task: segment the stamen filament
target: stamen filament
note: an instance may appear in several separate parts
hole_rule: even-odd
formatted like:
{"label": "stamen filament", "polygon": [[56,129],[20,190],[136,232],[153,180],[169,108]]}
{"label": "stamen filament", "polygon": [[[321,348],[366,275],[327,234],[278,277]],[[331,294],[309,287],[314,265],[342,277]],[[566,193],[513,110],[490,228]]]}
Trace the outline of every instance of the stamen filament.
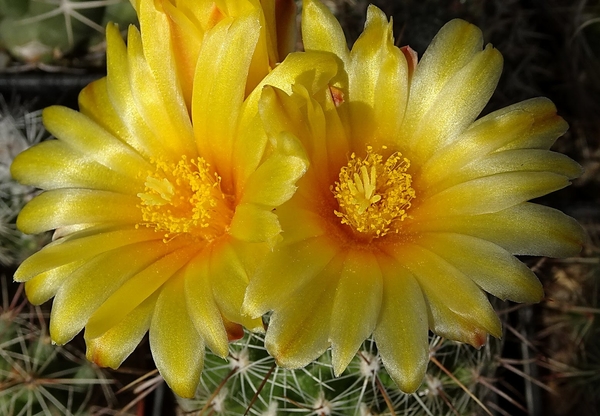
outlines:
{"label": "stamen filament", "polygon": [[220,177],[215,173],[211,173],[209,164],[202,158],[188,160],[184,157],[177,164],[160,161],[155,161],[156,171],[149,173],[146,179],[144,192],[137,194],[141,201],[140,207],[143,220],[142,225],[153,228],[159,231],[165,232],[165,241],[169,241],[181,234],[188,234],[197,239],[211,241],[223,233],[230,222],[232,215],[232,211],[229,205],[229,199],[220,189]]}
{"label": "stamen filament", "polygon": [[339,179],[331,189],[338,202],[340,209],[334,211],[335,215],[341,218],[341,223],[349,226],[356,232],[372,238],[384,236],[390,232],[398,232],[397,223],[404,220],[408,216],[406,212],[410,207],[411,201],[415,196],[415,192],[411,185],[412,180],[411,175],[406,172],[410,165],[409,159],[403,158],[399,152],[392,154],[384,163],[382,155],[373,152],[372,146],[368,146],[366,158],[360,159],[353,153],[347,165],[340,170]]}

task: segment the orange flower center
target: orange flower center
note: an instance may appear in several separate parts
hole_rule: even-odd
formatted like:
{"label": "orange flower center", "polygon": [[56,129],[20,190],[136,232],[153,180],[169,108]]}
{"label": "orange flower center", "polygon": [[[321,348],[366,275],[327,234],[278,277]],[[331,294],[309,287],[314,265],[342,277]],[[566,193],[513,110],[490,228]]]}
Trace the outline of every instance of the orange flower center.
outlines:
{"label": "orange flower center", "polygon": [[155,172],[150,172],[146,178],[144,192],[136,194],[142,200],[139,206],[142,212],[143,225],[164,233],[165,241],[170,240],[181,234],[188,234],[197,239],[210,242],[225,232],[231,220],[233,213],[229,203],[230,198],[221,191],[220,184],[221,178],[215,173],[210,171],[210,165],[202,158],[188,160],[184,155],[177,164],[161,161],[155,161],[156,168]]}
{"label": "orange flower center", "polygon": [[408,216],[407,211],[411,205],[411,200],[415,198],[415,190],[411,187],[412,177],[406,172],[410,165],[410,161],[398,152],[392,154],[384,161],[383,156],[373,152],[372,146],[367,146],[367,154],[364,159],[358,158],[353,152],[347,165],[340,169],[339,179],[331,189],[339,205],[339,210],[334,211],[335,215],[341,219],[341,223],[349,226],[356,232],[371,238],[376,238],[384,236],[391,232],[399,233],[397,223],[404,220]]}

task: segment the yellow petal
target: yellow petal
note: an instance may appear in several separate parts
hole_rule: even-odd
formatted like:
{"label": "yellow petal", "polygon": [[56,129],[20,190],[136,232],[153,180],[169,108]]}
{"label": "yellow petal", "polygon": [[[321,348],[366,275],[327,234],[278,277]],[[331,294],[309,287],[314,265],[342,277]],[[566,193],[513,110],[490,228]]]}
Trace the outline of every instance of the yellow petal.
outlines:
{"label": "yellow petal", "polygon": [[100,126],[112,135],[130,146],[140,152],[143,148],[139,143],[140,138],[135,136],[129,131],[126,123],[122,118],[123,113],[118,113],[109,95],[107,87],[107,78],[104,77],[87,85],[80,93],[78,97],[78,103],[80,112]]}
{"label": "yellow petal", "polygon": [[272,245],[277,241],[281,230],[276,214],[272,212],[270,208],[264,208],[252,203],[242,203],[236,207],[236,210],[230,225],[229,234],[238,239],[247,242],[267,242]]}
{"label": "yellow petal", "polygon": [[404,121],[402,127],[409,137],[437,99],[438,94],[452,77],[472,60],[474,56],[482,50],[483,40],[481,32],[477,27],[459,19],[455,19],[446,24],[438,33],[432,41],[418,64],[412,77],[408,104]]}
{"label": "yellow petal", "polygon": [[[188,111],[178,75],[173,48],[169,38],[170,34],[169,20],[165,13],[154,11],[156,2],[146,1],[141,4],[138,14],[140,21],[142,40],[144,47],[143,55],[148,63],[148,67],[152,72],[153,78],[160,93],[160,102],[165,104],[165,113],[174,124],[177,131],[185,132],[181,139],[187,150],[192,143],[189,140],[189,134],[190,129]],[[133,94],[140,93],[144,97],[144,89],[135,88],[133,83],[132,90]],[[129,72],[134,80],[136,76],[133,72]]]}
{"label": "yellow petal", "polygon": [[470,163],[463,167],[456,175],[461,181],[467,181],[473,178],[493,175],[506,172],[549,172],[564,176],[569,179],[574,179],[582,175],[583,169],[579,164],[563,154],[537,149],[519,149],[517,150],[508,150],[494,153],[481,160]]}
{"label": "yellow petal", "polygon": [[[257,41],[251,50],[251,59],[247,76],[245,83],[245,96],[250,93],[276,63],[280,61],[276,51],[277,42],[276,35],[275,8],[276,6],[273,1],[261,2],[258,0],[218,0],[214,2],[218,11],[222,13],[223,17],[235,20],[254,14],[258,20],[260,30],[257,29]],[[198,16],[198,12],[194,13]]]}
{"label": "yellow petal", "polygon": [[417,224],[415,228],[421,232],[432,231],[444,231],[465,234],[491,241],[515,255],[531,255],[555,257],[567,257],[575,255],[580,252],[584,241],[587,237],[582,227],[572,218],[555,209],[531,203],[523,203],[495,213],[471,216],[463,216],[440,218],[431,218],[427,221]]}
{"label": "yellow petal", "polygon": [[189,398],[193,397],[200,379],[204,358],[204,343],[189,316],[185,300],[184,279],[183,274],[180,273],[167,282],[162,289],[157,301],[152,318],[149,335],[150,346],[155,363],[158,370],[169,386],[177,395]]}
{"label": "yellow petal", "polygon": [[290,96],[293,92],[293,87],[300,83],[311,95],[324,89],[332,78],[338,71],[338,65],[335,59],[331,54],[313,51],[315,52],[297,52],[289,54],[284,61],[268,74],[252,93],[248,97],[245,103],[244,113],[247,118],[246,122],[250,121],[254,116],[257,110],[259,100],[262,94],[262,89],[266,84],[278,88]]}
{"label": "yellow petal", "polygon": [[[335,91],[330,89],[323,100],[318,101],[323,104],[325,119],[326,136],[323,140],[327,149],[327,156],[329,175],[334,175],[325,179],[331,182],[337,180],[339,173],[337,169],[348,162],[348,154],[350,154],[350,135],[348,119],[348,113],[344,111],[344,106],[338,107],[335,101],[334,95]],[[378,116],[387,117],[388,112],[379,108],[375,111],[381,111]],[[384,134],[377,134],[382,138]],[[319,136],[314,139],[319,140]],[[390,128],[393,128],[393,122]]]}
{"label": "yellow petal", "polygon": [[454,140],[474,121],[487,103],[494,91],[502,70],[502,57],[497,50],[488,45],[485,49],[474,56],[472,60],[448,80],[441,91],[437,94],[428,111],[422,115],[421,119],[412,130],[406,131],[404,124],[400,130],[410,138],[410,158],[412,163],[421,164],[445,144]]}
{"label": "yellow petal", "polygon": [[134,350],[141,341],[149,328],[154,309],[158,295],[158,293],[149,298],[137,307],[130,313],[122,321],[100,336],[95,338],[89,338],[87,330],[84,335],[86,342],[86,356],[89,360],[102,367],[118,368],[123,362]]}
{"label": "yellow petal", "polygon": [[387,371],[402,391],[406,393],[411,393],[417,390],[425,375],[429,358],[427,306],[420,287],[411,273],[390,258],[378,256],[383,273],[383,297],[379,319],[374,334],[374,338],[383,363]]}
{"label": "yellow petal", "polygon": [[143,186],[138,177],[125,176],[98,163],[91,158],[79,152],[59,140],[50,140],[38,144],[21,153],[15,158],[11,167],[11,173],[14,179],[25,185],[30,185],[45,189],[66,188],[70,187],[103,190],[135,195]]}
{"label": "yellow petal", "polygon": [[237,16],[242,15],[254,10],[259,2],[260,1],[254,0],[215,0],[215,4],[226,14],[230,16]]}
{"label": "yellow petal", "polygon": [[335,292],[334,302],[331,317],[330,339],[332,347],[332,363],[335,376],[339,376],[345,369],[357,352],[360,346],[372,333],[377,322],[382,301],[382,279],[380,267],[374,255],[367,251],[350,250],[345,260]]}
{"label": "yellow petal", "polygon": [[252,54],[257,42],[260,29],[258,11],[234,20],[225,19],[206,34],[199,58],[194,80],[194,88],[192,102],[192,117],[199,153],[208,160],[224,179],[226,183],[230,180],[228,169],[231,165],[232,147],[244,94],[245,86]]}
{"label": "yellow petal", "polygon": [[55,343],[62,345],[73,338],[87,323],[88,319],[103,302],[129,278],[147,265],[164,252],[164,243],[160,242],[144,242],[113,250],[99,255],[90,260],[72,274],[68,278],[59,289],[54,300],[50,321],[50,334]]}
{"label": "yellow petal", "polygon": [[331,242],[326,236],[314,238],[288,245],[279,244],[274,248],[273,253],[267,256],[255,275],[251,280],[247,290],[242,308],[243,313],[255,318],[261,316],[270,310],[284,307],[290,297],[295,297],[294,293],[323,271],[332,260],[339,253],[340,248]]}
{"label": "yellow petal", "polygon": [[212,291],[209,270],[210,253],[206,251],[202,251],[188,265],[184,273],[185,283],[185,297],[187,302],[188,312],[192,321],[208,347],[217,355],[224,358],[228,355],[228,339],[222,317],[214,299]]}
{"label": "yellow petal", "polygon": [[453,142],[444,147],[434,154],[424,165],[420,167],[415,179],[415,186],[428,189],[448,179],[452,180],[456,172],[460,170],[464,165],[478,160],[508,143],[528,134],[534,122],[533,116],[528,112],[518,109],[509,112],[493,113],[477,121],[459,137]]}
{"label": "yellow petal", "polygon": [[[111,105],[124,126],[126,130],[119,130],[118,136],[141,154],[148,158],[177,159],[175,154],[167,155],[160,137],[156,136],[146,124],[137,106],[144,104],[136,101],[134,93],[131,88],[127,50],[119,31],[116,25],[110,24],[106,27],[107,49],[107,71],[106,84],[107,94]],[[97,90],[98,98],[102,98],[103,92]],[[99,102],[105,104],[104,99]]]}
{"label": "yellow petal", "polygon": [[[165,1],[161,4],[168,19],[172,45],[173,60],[177,71],[176,77],[181,86],[181,92],[184,98],[187,108],[191,108],[191,99],[193,88],[193,80],[198,57],[204,35],[204,31],[199,27],[194,19],[188,16],[185,9],[177,7],[169,1]],[[143,27],[151,27],[154,22],[159,21],[162,25],[163,19],[150,14],[159,12],[156,8],[156,2],[153,7],[149,7],[145,8],[146,12],[138,14],[140,17],[142,32],[146,33]],[[199,8],[206,7],[210,9],[202,11],[207,15],[211,15],[210,10],[216,7],[206,2],[197,2],[196,6]],[[148,43],[151,36],[157,36],[150,33],[148,36]],[[153,47],[154,51],[156,52],[161,47]],[[163,46],[162,41],[156,45]],[[152,41],[150,45],[155,45]]]}
{"label": "yellow petal", "polygon": [[[197,154],[191,123],[187,109],[179,92],[176,81],[173,77],[173,71],[170,67],[162,68],[152,68],[146,60],[149,55],[149,41],[145,42],[142,49],[142,36],[135,26],[130,26],[128,34],[127,57],[130,86],[134,99],[138,105],[138,110],[145,123],[155,136],[160,138],[163,151],[171,154],[179,160],[183,154],[190,158],[195,158]],[[168,61],[169,53],[164,51],[161,45],[160,62]],[[152,27],[151,33],[156,32],[156,27]],[[170,82],[174,85],[167,88]]]}
{"label": "yellow petal", "polygon": [[[85,260],[80,260],[60,266],[36,275],[32,278],[26,281],[25,286],[25,291],[29,302],[35,305],[40,305],[56,295],[57,291],[64,282],[71,274],[85,263]],[[15,281],[18,281],[15,277]]]}
{"label": "yellow petal", "polygon": [[381,10],[372,5],[368,8],[365,29],[352,48],[350,59],[346,67],[349,79],[348,96],[348,103],[350,111],[349,123],[352,125],[353,149],[363,149],[368,145],[375,146],[388,144],[398,136],[400,126],[405,110],[408,88],[408,70],[404,56],[400,50],[394,46],[391,24]]}
{"label": "yellow petal", "polygon": [[321,236],[327,233],[327,221],[318,213],[308,209],[304,209],[300,204],[295,204],[298,200],[296,197],[295,200],[278,208],[276,211],[281,224],[286,229],[282,236],[282,241],[278,243],[278,247],[283,247],[316,237]]}
{"label": "yellow petal", "polygon": [[290,53],[296,48],[296,34],[297,30],[296,21],[296,3],[292,0],[282,0],[284,1],[266,2],[275,5],[275,15],[273,16],[267,12],[268,8],[266,4],[263,4],[266,19],[268,20],[267,28],[276,27],[276,35],[270,34],[270,39],[276,39],[277,54],[278,58],[275,62],[281,62]]}
{"label": "yellow petal", "polygon": [[[328,156],[327,151],[327,144],[329,137],[327,136],[325,115],[323,109],[313,98],[303,85],[298,84],[293,87],[293,94],[290,96],[280,89],[269,86],[264,87],[259,106],[262,121],[270,138],[283,136],[292,138],[301,148],[303,144],[310,158],[312,169],[316,169],[320,173],[326,172]],[[296,138],[303,138],[301,144]]]}
{"label": "yellow petal", "polygon": [[318,51],[331,52],[345,62],[348,60],[349,52],[345,36],[339,22],[322,2],[315,0],[304,0],[302,10],[302,39],[306,51]]}
{"label": "yellow petal", "polygon": [[34,198],[23,208],[17,219],[17,227],[25,233],[35,234],[65,226],[80,224],[95,223],[136,224],[142,221],[140,210],[136,206],[139,200],[136,196],[131,196],[103,191],[65,188],[47,191]]}
{"label": "yellow petal", "polygon": [[24,282],[43,272],[74,262],[89,259],[101,253],[139,242],[150,240],[162,239],[162,235],[149,228],[134,229],[133,227],[119,228],[104,228],[94,228],[70,234],[49,244],[25,260],[19,267],[14,275],[14,279],[19,282]]}
{"label": "yellow petal", "polygon": [[249,95],[268,73],[273,66],[274,68],[278,61],[278,58],[272,40],[267,32],[268,28],[263,13],[259,13],[259,20],[261,29],[248,71],[248,74],[245,86],[244,96]]}
{"label": "yellow petal", "polygon": [[541,301],[543,295],[543,289],[541,283],[530,269],[505,250],[489,241],[460,234],[444,233],[427,233],[419,240],[419,244],[440,256],[471,279],[484,290],[501,299],[528,303]]}
{"label": "yellow petal", "polygon": [[507,172],[475,179],[456,185],[434,195],[428,197],[419,205],[414,207],[411,213],[415,219],[462,215],[484,214],[496,212],[566,187],[570,184],[568,177],[550,172]]}
{"label": "yellow petal", "polygon": [[375,139],[372,143],[380,143],[384,144],[392,142],[394,138],[398,137],[401,133],[400,127],[404,116],[408,99],[409,81],[409,71],[405,56],[402,52],[391,43],[387,44],[387,53],[384,60],[380,63],[380,69],[375,86],[373,109],[375,117],[376,130],[374,134]]}
{"label": "yellow petal", "polygon": [[102,302],[96,305],[86,324],[86,330],[88,338],[95,338],[101,335],[122,321],[128,314],[149,297],[184,266],[192,257],[197,248],[191,245],[172,244],[168,245],[160,241],[161,246],[156,250],[153,259],[147,259],[143,267],[128,275],[126,279],[121,281],[117,287],[102,298]]}
{"label": "yellow petal", "polygon": [[485,343],[486,331],[497,337],[501,337],[501,323],[482,290],[466,276],[435,254],[423,248],[413,245],[405,245],[392,248],[392,254],[395,259],[407,268],[416,278],[426,298],[427,304],[431,313],[429,327],[439,335],[479,347]]}
{"label": "yellow petal", "polygon": [[262,117],[262,121],[267,134],[272,137],[277,135],[282,132],[286,131],[298,137],[302,137],[304,132],[307,130],[306,123],[311,120],[304,120],[300,107],[303,103],[293,98],[280,89],[267,84],[262,90],[262,94],[258,103],[258,110]]}
{"label": "yellow petal", "polygon": [[555,105],[548,99],[544,97],[540,97],[523,101],[500,110],[494,113],[500,113],[516,109],[528,112],[534,116],[534,123],[532,129],[528,134],[510,142],[499,150],[515,149],[519,148],[524,149],[541,149],[548,150],[553,145],[557,138],[563,135],[568,129],[568,125],[557,113]]}
{"label": "yellow petal", "polygon": [[296,189],[295,182],[307,171],[308,163],[302,146],[294,136],[283,132],[277,136],[275,149],[268,159],[259,166],[255,172],[251,174],[243,190],[243,196],[240,203],[252,203],[272,209],[280,205],[291,198]]}
{"label": "yellow petal", "polygon": [[[257,168],[263,159],[268,143],[268,137],[263,126],[258,110],[255,107],[256,113],[249,115],[250,119],[246,121],[239,129],[239,133],[235,138],[235,142],[232,155],[233,181],[236,187],[235,192],[239,195],[249,177]],[[248,113],[245,110],[242,117],[248,117]]]}
{"label": "yellow petal", "polygon": [[[264,78],[262,82],[248,97],[243,105],[238,132],[233,148],[233,164],[235,171],[235,182],[243,184],[247,178],[256,168],[262,160],[267,142],[267,136],[264,130],[263,121],[259,115],[259,102],[265,85],[270,85],[282,90],[288,95],[292,95],[292,86],[301,83],[312,94],[326,87],[327,83],[338,69],[335,61],[329,54],[316,53],[291,53],[286,59]],[[277,119],[277,115],[269,115],[268,124]]]}
{"label": "yellow petal", "polygon": [[242,263],[234,245],[227,239],[223,239],[212,246],[212,251],[210,261],[210,276],[214,299],[220,310],[222,315],[228,320],[232,322],[241,324],[251,330],[262,330],[262,321],[260,317],[249,317],[241,314],[241,307],[249,280],[246,269]]}
{"label": "yellow petal", "polygon": [[229,241],[236,253],[241,263],[243,264],[248,276],[252,276],[255,274],[256,270],[262,263],[267,253],[271,251],[271,247],[266,243],[255,243],[249,244],[240,240],[234,239],[230,239]]}
{"label": "yellow petal", "polygon": [[476,179],[511,172],[547,172],[563,176],[567,179],[575,179],[583,173],[582,166],[563,154],[537,149],[519,149],[495,152],[478,160],[476,159],[454,171],[445,179],[434,185],[426,188],[425,192],[418,194],[423,198],[440,192],[455,185]]}
{"label": "yellow petal", "polygon": [[56,137],[81,153],[87,155],[108,168],[132,178],[136,178],[139,172],[144,172],[151,168],[150,164],[145,161],[137,152],[110,134],[83,114],[62,106],[51,106],[43,110],[43,119],[45,127]]}
{"label": "yellow petal", "polygon": [[275,359],[278,365],[288,368],[300,368],[314,360],[328,348],[329,344],[330,317],[333,305],[333,299],[331,295],[335,289],[344,263],[345,253],[340,253],[328,265],[297,293],[288,299],[282,307],[276,310],[271,317],[265,340],[265,344],[269,352]]}

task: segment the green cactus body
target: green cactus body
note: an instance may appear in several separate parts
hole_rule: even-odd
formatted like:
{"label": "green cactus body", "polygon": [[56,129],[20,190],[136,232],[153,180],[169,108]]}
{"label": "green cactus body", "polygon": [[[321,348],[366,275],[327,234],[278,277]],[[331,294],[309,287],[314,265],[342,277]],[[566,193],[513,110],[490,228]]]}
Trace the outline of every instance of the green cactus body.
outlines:
{"label": "green cactus body", "polygon": [[0,0],[0,19],[5,17],[9,17],[16,18],[23,16],[27,11],[29,7],[30,0]]}
{"label": "green cactus body", "polygon": [[4,17],[0,22],[0,42],[16,59],[30,63],[49,63],[72,51],[85,42],[94,34],[103,32],[102,22],[106,6],[124,2],[131,9],[130,3],[119,0],[92,1],[88,0],[70,0],[66,1],[50,0],[31,0],[27,1],[15,0],[0,0],[3,3]]}
{"label": "green cactus body", "polygon": [[[0,415],[73,415],[82,416],[88,413],[89,401],[95,385],[106,383],[100,371],[87,361],[83,355],[75,350],[71,350],[53,345],[48,334],[46,325],[48,318],[39,307],[27,307],[22,310],[12,309],[12,305],[16,306],[20,304],[4,301],[0,308]],[[5,276],[0,276],[2,280],[2,290],[6,289]]]}
{"label": "green cactus body", "polygon": [[[192,415],[230,415],[291,416],[300,414],[321,416],[336,415],[368,416],[373,415],[439,415],[468,414],[476,412],[479,406],[455,381],[434,365],[430,365],[428,376],[419,390],[411,395],[401,393],[382,366],[374,341],[368,339],[343,374],[336,378],[333,373],[330,351],[303,369],[291,370],[278,367],[265,350],[263,336],[259,334],[247,334],[243,339],[231,344],[228,361],[223,360],[208,351],[201,382],[195,398],[191,400],[178,398],[181,414]],[[493,342],[478,352],[461,344],[433,337],[431,341],[432,348],[441,363],[468,389],[478,392],[477,397],[484,397],[489,392],[477,385],[476,374],[492,375],[497,367],[491,351],[500,345]]]}

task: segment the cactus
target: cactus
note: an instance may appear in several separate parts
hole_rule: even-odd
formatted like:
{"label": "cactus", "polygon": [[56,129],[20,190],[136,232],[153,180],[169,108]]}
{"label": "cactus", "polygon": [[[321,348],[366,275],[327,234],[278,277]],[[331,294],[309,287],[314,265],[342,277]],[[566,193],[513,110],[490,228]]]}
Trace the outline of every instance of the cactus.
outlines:
{"label": "cactus", "polygon": [[[71,348],[55,346],[51,343],[46,324],[48,317],[41,308],[28,305],[22,297],[22,285],[16,292],[13,297],[9,298],[6,277],[0,275],[0,283],[2,287],[2,302],[0,306],[0,415],[30,415],[34,414],[53,415],[89,415],[89,403],[95,386],[113,382],[107,379],[102,371],[86,360],[83,354]],[[110,401],[110,397],[106,395],[105,400]]]}
{"label": "cactus", "polygon": [[190,400],[178,398],[180,414],[191,415],[259,415],[264,416],[305,414],[310,415],[355,415],[359,416],[376,415],[437,415],[472,414],[485,411],[486,407],[482,400],[493,393],[486,385],[486,379],[492,377],[498,365],[497,354],[501,343],[493,341],[479,351],[458,343],[448,341],[436,336],[432,337],[430,343],[432,362],[426,381],[416,393],[408,395],[399,391],[381,364],[374,342],[367,340],[353,361],[339,378],[334,378],[330,352],[324,355],[303,369],[289,370],[278,367],[265,350],[263,335],[248,333],[244,338],[231,344],[229,356],[226,362],[208,351],[202,379],[195,398]]}
{"label": "cactus", "polygon": [[131,4],[126,0],[0,0],[1,9],[5,12],[0,17],[0,37],[2,45],[17,59],[29,63],[50,63],[73,51],[77,47],[88,41],[94,33],[104,33],[103,18],[107,7],[118,7],[109,13],[111,17],[123,16],[122,24],[134,21]]}
{"label": "cactus", "polygon": [[16,230],[15,222],[18,213],[24,205],[28,201],[37,193],[34,188],[22,185],[13,180],[10,173],[10,166],[14,157],[23,150],[40,141],[46,134],[41,121],[41,111],[30,111],[31,104],[20,104],[18,100],[14,100],[8,105],[0,95],[0,251],[0,265],[9,266],[15,265],[37,250],[47,242],[47,236],[24,235]]}

